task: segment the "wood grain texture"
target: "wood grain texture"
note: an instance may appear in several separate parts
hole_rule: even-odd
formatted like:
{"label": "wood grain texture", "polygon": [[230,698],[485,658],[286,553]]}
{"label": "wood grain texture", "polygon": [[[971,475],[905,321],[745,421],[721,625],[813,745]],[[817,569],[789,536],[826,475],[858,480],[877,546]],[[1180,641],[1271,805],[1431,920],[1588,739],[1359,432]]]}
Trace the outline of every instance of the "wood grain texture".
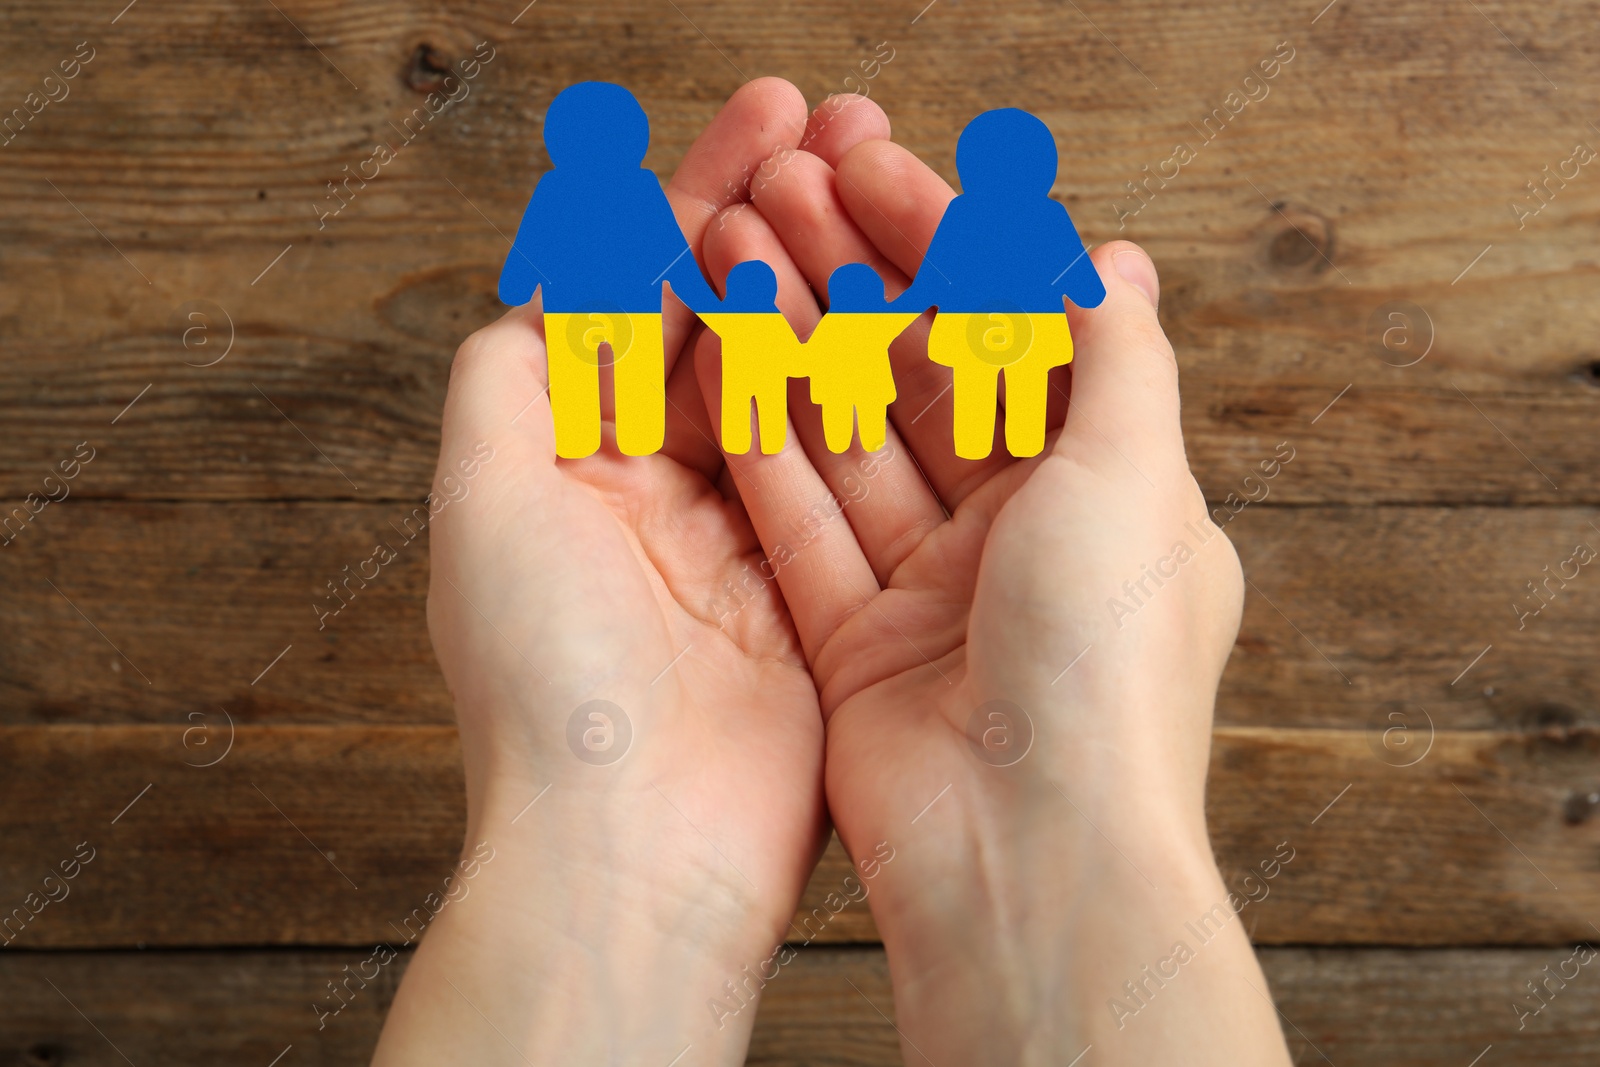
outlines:
{"label": "wood grain texture", "polygon": [[[229,754],[209,768],[226,737],[219,727],[207,749],[172,726],[0,727],[0,840],[0,881],[16,899],[0,901],[7,914],[84,841],[96,852],[64,900],[39,906],[12,929],[13,947],[359,944],[402,937],[404,920],[448,873],[460,847],[465,814],[456,735],[451,727],[239,727]],[[1225,881],[1236,890],[1260,894],[1244,880],[1286,841],[1296,856],[1247,914],[1258,943],[1442,945],[1554,943],[1587,935],[1600,906],[1600,820],[1572,820],[1572,798],[1592,790],[1600,735],[1591,729],[1541,735],[1438,731],[1413,767],[1393,767],[1373,738],[1359,731],[1225,728],[1215,738],[1209,799],[1211,831]],[[803,918],[850,871],[836,846],[817,870],[796,918]],[[852,905],[823,927],[820,941],[875,940],[868,910]],[[938,847],[938,821],[928,820],[925,842],[907,839],[900,847]],[[516,848],[514,828],[492,838],[496,848]]]}
{"label": "wood grain texture", "polygon": [[[25,1066],[119,1067],[127,1062],[200,1067],[224,1062],[264,1065],[292,1045],[284,1061],[339,1067],[365,1064],[409,954],[399,957],[319,1030],[313,1003],[329,1003],[325,983],[363,960],[360,951],[294,950],[229,952],[0,953],[0,1048],[16,1050]],[[1528,996],[1524,984],[1561,965],[1570,949],[1470,949],[1436,950],[1268,948],[1260,958],[1283,1014],[1285,1035],[1296,1063],[1361,1064],[1370,1067],[1464,1067],[1492,1044],[1492,1062],[1510,1067],[1586,1067],[1600,1057],[1600,984],[1585,968],[1519,1031],[1513,1006]],[[761,1067],[890,1067],[919,1059],[902,1060],[885,958],[878,948],[812,948],[801,951],[762,994],[747,1063]]]}
{"label": "wood grain texture", "polygon": [[[1587,568],[1533,618],[1528,590],[1583,542],[1599,547],[1600,168],[1530,191],[1583,145],[1600,146],[1600,4],[1271,3],[894,3],[539,0],[426,4],[408,0],[56,5],[0,0],[0,31],[18,57],[0,80],[2,118],[85,40],[96,50],[70,91],[0,143],[0,522],[86,441],[96,457],[0,556],[0,917],[85,840],[96,857],[0,954],[0,1054],[27,1064],[224,1063],[365,1063],[403,963],[319,1033],[312,998],[438,883],[463,830],[458,746],[425,631],[426,542],[395,530],[429,488],[451,352],[466,333],[500,313],[494,278],[544,156],[541,116],[558,88],[589,77],[627,82],[653,117],[649,165],[665,176],[727,95],[751,76],[788,77],[810,100],[863,87],[892,114],[896,138],[953,181],[955,134],[979,110],[1016,104],[1043,116],[1063,149],[1057,189],[1090,244],[1126,236],[1145,244],[1163,271],[1162,319],[1179,353],[1188,455],[1213,506],[1263,495],[1226,523],[1251,579],[1243,626],[1219,699],[1209,817],[1229,885],[1287,840],[1297,857],[1245,917],[1258,943],[1326,945],[1262,950],[1297,1062],[1433,1067],[1503,1064],[1584,1065],[1600,1060],[1600,982],[1586,972],[1520,1033],[1510,1003],[1600,917],[1600,674],[1594,670],[1600,580]],[[881,949],[811,945],[762,1004],[750,1063],[864,1065],[901,1063]],[[324,226],[329,185],[387,141],[481,40],[496,48],[466,97],[436,118]],[[379,537],[402,547],[396,562],[322,630],[313,607]],[[1213,140],[1196,129],[1282,41],[1295,57]],[[875,940],[868,912],[854,905],[827,925],[823,940]],[[848,869],[834,843],[807,891],[806,912]],[[1196,150],[1174,178],[1153,180],[1180,142]],[[224,741],[221,708],[240,724],[228,756],[205,769]],[[1265,482],[1259,466],[1286,446],[1296,458]],[[861,81],[883,41],[894,59]],[[1549,948],[1353,948],[1342,944]],[[199,951],[161,946],[310,946]]]}
{"label": "wood grain texture", "polygon": [[[8,594],[0,632],[0,723],[184,722],[191,713],[230,714],[243,723],[453,722],[426,632],[427,540],[410,504],[296,503],[167,504],[68,500],[48,506],[12,544],[0,547],[0,579]],[[1572,582],[1540,587],[1549,603],[1536,615],[1518,619],[1539,604],[1526,583],[1558,572],[1580,542],[1600,552],[1592,509],[1251,507],[1225,520],[1250,578],[1243,627],[1219,697],[1218,721],[1228,725],[1291,725],[1386,729],[1398,720],[1453,729],[1600,726],[1600,676],[1593,668],[1593,635],[1600,630],[1600,562],[1579,569]],[[380,540],[398,556],[369,583],[344,586],[347,607],[323,621],[317,613],[339,604],[328,588],[371,556]],[[1108,581],[1107,596],[1118,595],[1126,575]],[[1295,477],[1293,461],[1273,481]],[[492,461],[478,477],[497,476]]]}
{"label": "wood grain texture", "polygon": [[[0,151],[0,332],[10,373],[0,378],[0,500],[22,498],[76,441],[95,440],[107,455],[78,491],[104,497],[413,499],[427,487],[449,354],[466,331],[497,313],[492,283],[534,178],[547,165],[538,134],[543,109],[559,86],[593,76],[626,80],[655,120],[649,164],[666,174],[722,100],[749,76],[787,76],[815,103],[828,93],[864,87],[894,116],[896,136],[952,179],[954,135],[975,112],[1004,103],[1025,103],[1054,127],[1064,152],[1058,190],[1091,243],[1125,235],[1146,243],[1165,271],[1163,315],[1184,363],[1185,427],[1201,483],[1220,500],[1282,439],[1303,456],[1281,502],[1600,503],[1600,475],[1587,448],[1600,407],[1596,238],[1600,180],[1585,169],[1538,200],[1525,188],[1590,140],[1600,96],[1584,59],[1600,49],[1593,2],[1551,10],[1514,4],[1497,15],[1409,0],[1376,9],[1246,2],[1221,13],[1170,3],[1076,10],[1049,2],[940,4],[913,22],[914,6],[783,2],[762,5],[542,2],[511,25],[504,4],[467,3],[446,12],[403,0],[348,6],[317,0],[244,11],[218,0],[174,8],[131,12],[114,26],[86,12],[47,16],[19,2],[0,7],[0,30],[31,45],[42,71],[86,37],[98,51],[66,100],[49,106]],[[369,156],[483,40],[496,56],[335,218],[318,222],[328,183]],[[1206,141],[1201,123],[1281,41],[1294,51],[1260,98]],[[185,350],[175,310],[212,300],[232,326],[233,353],[212,368],[223,320],[213,323],[212,348]],[[1395,300],[1417,304],[1409,347],[1378,343]],[[1196,154],[1170,181],[1145,183],[1181,142]],[[860,66],[883,41],[894,56],[863,83]],[[151,391],[113,426],[111,419],[148,384]],[[1520,222],[1513,203],[1544,206]]]}

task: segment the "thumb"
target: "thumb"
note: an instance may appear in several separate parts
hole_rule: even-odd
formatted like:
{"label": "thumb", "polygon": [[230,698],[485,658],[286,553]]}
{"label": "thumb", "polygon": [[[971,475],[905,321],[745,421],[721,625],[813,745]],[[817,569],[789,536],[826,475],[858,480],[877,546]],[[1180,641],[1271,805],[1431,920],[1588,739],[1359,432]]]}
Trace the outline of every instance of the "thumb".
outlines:
{"label": "thumb", "polygon": [[477,330],[460,345],[452,363],[441,426],[441,466],[463,448],[485,437],[517,447],[524,460],[553,466],[555,453],[553,421],[548,390],[541,303],[537,296],[527,304],[509,309],[500,319]]}
{"label": "thumb", "polygon": [[1056,447],[1092,464],[1133,464],[1150,479],[1177,466],[1186,469],[1179,412],[1178,370],[1175,355],[1158,319],[1159,279],[1154,264],[1143,250],[1128,241],[1111,241],[1090,254],[1107,292],[1104,302],[1092,309],[1069,308],[1074,344],[1070,404],[1065,427]]}
{"label": "thumb", "polygon": [[454,564],[439,565],[474,546],[492,550],[498,530],[513,516],[549,510],[543,504],[558,487],[554,433],[546,376],[546,359],[539,301],[510,309],[502,318],[476,331],[461,344],[452,364],[442,420],[440,452],[427,502],[436,573],[457,573]]}

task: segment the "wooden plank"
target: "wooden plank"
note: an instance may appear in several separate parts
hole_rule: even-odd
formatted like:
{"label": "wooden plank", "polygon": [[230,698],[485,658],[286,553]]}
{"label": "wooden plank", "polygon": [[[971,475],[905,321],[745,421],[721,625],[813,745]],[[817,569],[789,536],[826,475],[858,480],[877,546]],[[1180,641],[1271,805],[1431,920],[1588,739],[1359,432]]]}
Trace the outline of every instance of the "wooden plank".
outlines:
{"label": "wooden plank", "polygon": [[[0,555],[7,640],[0,642],[0,722],[155,722],[184,725],[195,712],[247,722],[452,722],[452,711],[429,646],[425,622],[426,544],[407,504],[165,504],[69,500],[46,508]],[[1242,631],[1220,693],[1218,721],[1228,725],[1294,725],[1386,730],[1398,721],[1417,727],[1526,730],[1600,723],[1600,677],[1593,669],[1593,635],[1600,630],[1600,578],[1591,564],[1541,594],[1554,599],[1520,628],[1515,606],[1536,607],[1526,583],[1561,571],[1580,541],[1600,551],[1595,512],[1586,509],[1251,507],[1224,519],[1251,579]],[[320,629],[318,612],[337,604],[327,586],[370,557],[380,539],[398,556]]]}
{"label": "wooden plank", "polygon": [[[128,1061],[186,1067],[224,1062],[266,1064],[291,1045],[284,1062],[353,1065],[366,1063],[410,953],[394,961],[319,1031],[313,1004],[328,1001],[326,982],[361,964],[363,950],[297,951],[0,953],[0,1045],[22,1052],[22,1063],[117,1067]],[[1562,966],[1570,949],[1467,949],[1433,950],[1268,948],[1259,953],[1283,1016],[1286,1039],[1296,1063],[1357,1063],[1374,1067],[1464,1067],[1492,1044],[1492,1062],[1509,1067],[1586,1067],[1600,1057],[1600,986],[1583,970],[1519,1031],[1512,1004],[1528,997],[1524,984]],[[747,1063],[764,1067],[886,1067],[902,1064],[887,969],[881,949],[804,949],[764,990]]]}
{"label": "wooden plank", "polygon": [[[104,497],[413,499],[427,487],[448,357],[457,339],[496,310],[492,280],[542,157],[541,110],[559,86],[591,76],[626,80],[655,119],[649,164],[669,172],[694,134],[747,75],[786,75],[812,98],[860,85],[860,64],[887,42],[895,55],[865,87],[895,115],[897,136],[952,178],[955,134],[970,115],[1001,102],[1023,102],[1053,125],[1066,151],[1059,188],[1091,243],[1127,235],[1146,242],[1164,269],[1164,314],[1185,364],[1186,430],[1201,483],[1220,500],[1284,439],[1301,457],[1274,489],[1279,502],[1597,503],[1600,473],[1583,447],[1600,412],[1591,222],[1600,210],[1600,184],[1585,169],[1518,225],[1527,183],[1563,168],[1599,100],[1585,76],[1600,42],[1594,2],[1561,11],[1503,4],[1495,29],[1478,11],[1403,0],[1377,11],[1341,4],[1320,17],[1263,0],[1236,4],[1225,21],[1173,1],[1080,15],[1041,3],[991,10],[941,4],[923,17],[835,0],[765,3],[757,10],[691,5],[681,17],[645,0],[606,5],[548,0],[510,26],[501,5],[461,4],[451,13],[404,0],[349,7],[318,0],[285,5],[325,59],[279,13],[199,0],[174,13],[68,26],[16,2],[0,6],[0,25],[50,63],[87,35],[99,51],[64,101],[49,106],[10,142],[0,187],[0,330],[8,373],[0,376],[0,501],[21,500],[81,440],[105,450],[76,491]],[[319,224],[328,186],[421,104],[440,77],[487,38],[497,50],[460,103],[443,112],[335,218]],[[1283,40],[1295,50],[1259,99],[1206,141],[1196,127]],[[210,300],[233,322],[236,350],[216,367],[195,368],[219,349],[184,350],[182,308]],[[1435,341],[1421,364],[1379,342],[1391,301],[1422,307],[1410,326]],[[1173,179],[1131,194],[1183,142],[1197,154]],[[351,480],[349,484],[255,391],[259,386]],[[111,421],[147,384],[151,390],[124,418]]]}
{"label": "wooden plank", "polygon": [[[5,718],[52,722],[138,720],[184,723],[190,713],[247,721],[453,721],[451,705],[433,656],[426,629],[427,541],[414,505],[100,504],[71,500],[42,510],[28,530],[0,552],[0,570],[9,594],[4,612],[10,639],[0,645],[0,701]],[[328,583],[342,583],[371,558],[380,539],[397,554],[363,589],[359,577],[335,596]],[[117,694],[102,713],[91,711],[97,690]],[[340,596],[355,598],[330,619],[318,615],[336,609]]]}
{"label": "wooden plank", "polygon": [[1593,636],[1600,622],[1600,582],[1578,545],[1600,555],[1600,530],[1590,509],[1392,508],[1329,508],[1244,510],[1223,525],[1239,552],[1248,582],[1242,628],[1219,694],[1218,717],[1221,722],[1256,725],[1328,725],[1382,731],[1402,722],[1413,727],[1538,729],[1600,723],[1600,678],[1593,669]]}
{"label": "wooden plank", "polygon": [[[150,946],[357,944],[398,936],[396,925],[435,887],[456,857],[465,821],[457,739],[451,727],[240,726],[228,755],[208,769],[191,765],[216,756],[185,747],[181,726],[0,727],[0,884],[13,887],[8,909],[83,842],[96,853],[63,902],[47,904],[14,937],[13,948]],[[1583,819],[1571,799],[1593,790],[1600,733],[1591,729],[1545,734],[1438,732],[1421,762],[1406,768],[1385,763],[1360,731],[1224,728],[1216,734],[1210,791],[1211,832],[1225,879],[1236,887],[1286,841],[1297,856],[1247,918],[1262,943],[1443,945],[1553,943],[1590,934],[1587,917],[1600,914],[1600,884],[1593,869],[1600,819]],[[855,941],[875,938],[867,910],[852,906],[826,926],[824,940]],[[835,848],[814,876],[801,917],[848,873],[843,855]]]}

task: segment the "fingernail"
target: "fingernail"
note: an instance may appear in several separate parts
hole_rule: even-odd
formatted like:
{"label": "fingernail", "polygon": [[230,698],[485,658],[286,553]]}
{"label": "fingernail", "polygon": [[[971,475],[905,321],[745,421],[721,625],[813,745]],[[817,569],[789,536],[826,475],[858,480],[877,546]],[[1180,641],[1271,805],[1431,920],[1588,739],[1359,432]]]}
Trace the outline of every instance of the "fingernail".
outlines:
{"label": "fingernail", "polygon": [[1143,251],[1121,250],[1113,255],[1113,264],[1119,276],[1140,290],[1148,299],[1152,307],[1157,307],[1159,302],[1159,279],[1153,263]]}

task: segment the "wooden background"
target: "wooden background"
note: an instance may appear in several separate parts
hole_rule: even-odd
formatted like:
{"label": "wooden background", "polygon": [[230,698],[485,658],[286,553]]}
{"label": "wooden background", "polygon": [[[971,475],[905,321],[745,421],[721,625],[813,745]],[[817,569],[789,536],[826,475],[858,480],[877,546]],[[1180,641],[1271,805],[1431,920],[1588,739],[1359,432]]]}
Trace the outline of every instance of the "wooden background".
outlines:
{"label": "wooden background", "polygon": [[[1064,148],[1058,191],[1091,244],[1123,235],[1144,242],[1164,272],[1162,316],[1180,352],[1190,458],[1212,501],[1261,490],[1243,480],[1284,441],[1296,456],[1228,526],[1251,581],[1242,632],[1222,688],[1210,805],[1215,843],[1230,881],[1287,838],[1298,856],[1247,913],[1299,1063],[1382,1065],[1593,1064],[1600,1056],[1600,964],[1586,968],[1519,1030],[1513,1003],[1579,939],[1600,939],[1600,565],[1587,566],[1535,617],[1526,585],[1600,539],[1600,162],[1548,187],[1538,215],[1527,187],[1600,139],[1600,7],[1593,3],[1259,0],[1205,7],[1180,0],[898,1],[536,0],[444,4],[411,0],[102,0],[64,5],[3,0],[0,113],[10,113],[86,40],[94,60],[0,152],[0,502],[9,513],[84,441],[96,457],[0,554],[0,911],[9,912],[84,841],[95,859],[0,954],[0,1063],[359,1064],[370,1053],[399,965],[319,1033],[312,1002],[442,878],[459,842],[462,812],[456,733],[425,634],[426,546],[419,540],[321,633],[311,605],[427,492],[449,359],[460,337],[498,312],[493,280],[542,157],[540,116],[558,88],[585,77],[626,81],[653,117],[652,167],[669,174],[693,135],[747,76],[789,77],[813,100],[862,85],[860,65],[887,42],[894,56],[868,83],[904,142],[952,179],[954,135],[977,110],[1015,103],[1043,116]],[[752,1064],[898,1063],[896,1034],[845,980],[888,1009],[886,970],[869,917],[848,910],[762,1003]],[[327,190],[483,40],[496,49],[465,99],[441,115],[323,230],[315,218]],[[1142,179],[1283,40],[1295,59],[1119,232],[1127,182]],[[815,885],[843,873],[835,849]]]}

